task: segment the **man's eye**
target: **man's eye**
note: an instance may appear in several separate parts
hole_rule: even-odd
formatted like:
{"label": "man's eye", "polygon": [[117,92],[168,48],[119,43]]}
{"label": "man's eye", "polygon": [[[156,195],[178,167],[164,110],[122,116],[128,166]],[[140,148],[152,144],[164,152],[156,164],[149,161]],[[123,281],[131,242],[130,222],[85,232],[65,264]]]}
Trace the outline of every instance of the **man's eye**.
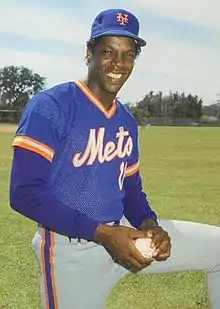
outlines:
{"label": "man's eye", "polygon": [[105,56],[110,56],[112,52],[109,50],[104,50],[103,52]]}
{"label": "man's eye", "polygon": [[134,60],[135,58],[135,53],[131,52],[130,51],[127,55],[127,56],[130,60]]}

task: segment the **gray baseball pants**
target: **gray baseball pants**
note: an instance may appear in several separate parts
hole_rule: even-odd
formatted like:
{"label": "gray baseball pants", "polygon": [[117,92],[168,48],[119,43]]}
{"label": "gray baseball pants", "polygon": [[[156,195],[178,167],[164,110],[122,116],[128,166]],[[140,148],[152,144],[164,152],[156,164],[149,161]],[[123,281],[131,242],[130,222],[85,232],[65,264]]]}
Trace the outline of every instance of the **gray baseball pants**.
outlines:
{"label": "gray baseball pants", "polygon": [[[39,228],[33,239],[33,245],[39,267],[40,273],[42,309],[104,309],[106,301],[110,294],[112,289],[129,271],[123,267],[113,262],[110,256],[103,247],[92,242],[88,242],[83,239],[80,243],[75,239],[70,240],[66,237],[41,228]],[[207,272],[207,281],[209,298],[213,309],[220,309],[220,227],[190,222],[171,220],[160,220],[160,225],[168,232],[171,237],[172,247],[171,257],[166,261],[160,262],[154,262],[149,266],[140,271],[141,274],[151,274],[168,273],[176,271],[197,270],[202,270]],[[121,225],[130,226],[127,220],[123,218]]]}

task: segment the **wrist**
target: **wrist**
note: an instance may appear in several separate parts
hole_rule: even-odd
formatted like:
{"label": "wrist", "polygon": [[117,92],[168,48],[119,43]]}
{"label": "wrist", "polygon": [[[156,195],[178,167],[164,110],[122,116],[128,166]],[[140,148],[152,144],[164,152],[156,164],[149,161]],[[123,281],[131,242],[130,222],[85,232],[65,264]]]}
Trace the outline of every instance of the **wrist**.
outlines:
{"label": "wrist", "polygon": [[94,235],[94,241],[99,244],[105,244],[107,239],[111,236],[113,227],[108,225],[103,224],[99,224],[97,227],[97,228]]}
{"label": "wrist", "polygon": [[159,225],[157,221],[157,220],[150,218],[146,219],[141,223],[141,224],[138,229],[141,230],[146,230],[151,229],[155,227],[158,227]]}

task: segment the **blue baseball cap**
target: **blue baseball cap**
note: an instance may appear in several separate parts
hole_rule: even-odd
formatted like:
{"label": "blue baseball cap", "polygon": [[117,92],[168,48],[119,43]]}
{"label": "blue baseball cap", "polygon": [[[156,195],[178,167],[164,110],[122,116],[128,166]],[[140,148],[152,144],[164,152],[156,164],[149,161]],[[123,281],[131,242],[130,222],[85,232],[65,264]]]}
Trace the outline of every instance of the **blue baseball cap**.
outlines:
{"label": "blue baseball cap", "polygon": [[139,22],[136,16],[130,12],[126,10],[122,9],[108,9],[99,13],[95,18],[92,25],[91,29],[91,33],[90,40],[92,39],[99,38],[107,36],[120,36],[127,37],[131,38],[135,40],[139,46],[146,46],[146,41],[139,36]]}

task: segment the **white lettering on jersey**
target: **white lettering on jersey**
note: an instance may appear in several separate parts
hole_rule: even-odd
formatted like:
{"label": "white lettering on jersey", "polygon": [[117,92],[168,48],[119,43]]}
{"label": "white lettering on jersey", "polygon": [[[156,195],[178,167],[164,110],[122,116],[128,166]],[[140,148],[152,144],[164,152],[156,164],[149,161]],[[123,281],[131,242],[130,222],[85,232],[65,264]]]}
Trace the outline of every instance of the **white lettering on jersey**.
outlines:
{"label": "white lettering on jersey", "polygon": [[122,162],[120,166],[120,173],[118,179],[118,183],[120,191],[121,190],[123,189],[123,185],[124,181],[126,168],[127,166],[127,162]]}
{"label": "white lettering on jersey", "polygon": [[[88,165],[92,165],[95,161],[97,159],[99,163],[108,162],[112,160],[116,157],[123,158],[131,155],[133,147],[133,142],[131,136],[129,135],[129,131],[124,131],[124,127],[120,127],[118,132],[116,134],[117,142],[109,141],[104,145],[105,128],[103,127],[97,129],[90,129],[89,137],[88,139],[86,148],[84,152],[80,152],[75,154],[73,158],[73,163],[74,167],[79,167],[85,164]],[[96,137],[97,134],[97,139]]]}

